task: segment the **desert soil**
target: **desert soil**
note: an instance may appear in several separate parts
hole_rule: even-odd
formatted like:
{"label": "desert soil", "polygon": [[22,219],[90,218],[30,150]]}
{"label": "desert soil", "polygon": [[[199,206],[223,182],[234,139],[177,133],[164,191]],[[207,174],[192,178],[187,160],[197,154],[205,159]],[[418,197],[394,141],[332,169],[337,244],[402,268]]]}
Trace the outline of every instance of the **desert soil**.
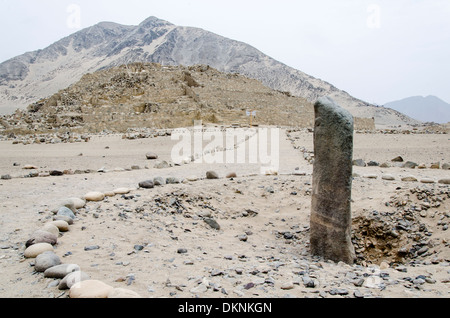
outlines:
{"label": "desert soil", "polygon": [[[150,151],[159,154],[159,160],[171,161],[171,149],[176,142],[169,137],[128,140],[119,135],[93,136],[89,142],[76,143],[13,145],[11,141],[0,141],[0,174],[13,176],[11,180],[0,180],[0,298],[67,298],[70,292],[57,289],[54,280],[33,271],[34,260],[23,257],[26,242],[32,233],[51,220],[59,203],[68,198],[81,197],[92,191],[105,192],[124,187],[131,189],[129,194],[109,197],[100,202],[88,202],[85,207],[78,210],[77,217],[69,232],[61,233],[54,251],[64,263],[75,263],[93,279],[100,280],[114,287],[130,289],[145,298],[196,297],[206,298],[341,297],[449,297],[450,269],[449,224],[450,210],[449,186],[437,182],[450,176],[450,170],[431,169],[430,164],[450,162],[450,137],[445,134],[398,134],[392,135],[377,133],[355,134],[354,158],[384,163],[398,156],[425,165],[425,169],[394,167],[354,167],[352,218],[369,219],[375,215],[384,215],[391,220],[407,209],[414,212],[409,222],[426,225],[426,231],[414,229],[399,231],[407,244],[421,243],[422,252],[400,262],[394,259],[396,245],[391,253],[378,253],[367,245],[367,257],[352,265],[328,261],[310,256],[308,242],[312,176],[313,167],[303,156],[313,150],[313,134],[305,130],[289,132],[282,128],[280,135],[280,163],[278,175],[263,175],[258,164],[207,164],[193,163],[162,169],[154,168],[155,161],[147,160],[145,154]],[[139,189],[138,183],[158,176],[199,179],[147,189]],[[29,171],[22,169],[26,164],[34,165],[40,173],[56,170],[92,170],[92,172],[59,176],[23,178]],[[439,200],[423,206],[414,189],[426,189]],[[220,230],[214,229],[203,220],[206,215],[220,224]],[[215,170],[221,178],[209,181],[204,177],[209,170]],[[415,176],[418,181],[407,182],[400,179],[409,175]],[[357,222],[352,230],[360,237],[369,234],[357,233],[360,229]],[[382,180],[384,174],[395,176],[394,181]],[[228,172],[236,172],[237,178],[225,179]],[[426,184],[419,181],[425,178],[436,182]],[[92,250],[84,250],[90,246],[98,246]],[[367,238],[375,241],[381,237]]]}

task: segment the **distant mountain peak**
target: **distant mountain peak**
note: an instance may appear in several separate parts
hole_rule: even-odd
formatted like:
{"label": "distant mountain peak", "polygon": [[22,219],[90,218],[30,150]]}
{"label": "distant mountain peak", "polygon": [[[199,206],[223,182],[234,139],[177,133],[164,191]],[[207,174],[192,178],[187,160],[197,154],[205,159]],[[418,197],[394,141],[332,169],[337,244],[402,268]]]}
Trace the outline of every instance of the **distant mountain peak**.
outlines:
{"label": "distant mountain peak", "polygon": [[149,17],[139,24],[139,27],[151,28],[165,26],[172,26],[173,24],[169,22],[158,18],[154,16],[151,16]]}
{"label": "distant mountain peak", "polygon": [[424,122],[433,122],[441,124],[445,123],[450,122],[450,104],[449,104],[438,97],[433,95],[429,95],[427,96],[414,96],[395,101],[385,104],[385,108],[386,107],[393,109],[409,116],[417,120]]}
{"label": "distant mountain peak", "polygon": [[0,113],[9,113],[18,108],[23,109],[40,99],[47,97],[78,81],[84,74],[135,62],[148,62],[174,66],[179,65],[191,66],[201,64],[208,65],[222,72],[237,73],[259,80],[266,86],[279,91],[288,92],[292,95],[302,97],[313,103],[321,96],[329,96],[352,113],[355,117],[374,118],[378,124],[417,124],[393,111],[379,108],[356,98],[326,82],[292,68],[266,55],[257,49],[245,43],[226,38],[199,28],[178,26],[151,15],[137,26],[130,26],[109,22],[102,22],[79,31],[58,41],[44,49],[24,54],[0,64]]}
{"label": "distant mountain peak", "polygon": [[114,22],[104,21],[102,22],[100,22],[97,24],[95,26],[106,29],[113,29],[123,27],[123,25]]}

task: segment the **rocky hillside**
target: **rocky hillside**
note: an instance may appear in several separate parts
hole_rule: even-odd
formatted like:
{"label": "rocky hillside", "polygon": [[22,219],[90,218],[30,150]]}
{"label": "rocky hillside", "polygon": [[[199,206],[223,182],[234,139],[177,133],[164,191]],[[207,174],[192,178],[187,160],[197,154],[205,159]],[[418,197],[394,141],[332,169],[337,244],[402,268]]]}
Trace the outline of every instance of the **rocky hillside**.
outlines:
{"label": "rocky hillside", "polygon": [[223,73],[205,65],[187,67],[179,66],[165,66],[155,63],[133,63],[84,75],[81,80],[51,96],[31,104],[26,111],[16,111],[13,115],[1,117],[0,128],[5,133],[37,133],[60,130],[83,132],[98,132],[105,130],[123,132],[130,128],[171,128],[192,126],[195,120],[202,120],[203,123],[248,125],[250,121],[246,111],[256,111],[256,118],[252,119],[252,124],[267,125],[281,125],[301,127],[312,127],[314,118],[313,105],[304,98],[294,97],[288,93],[272,90],[256,80],[237,74]]}
{"label": "rocky hillside", "polygon": [[77,32],[57,42],[42,50],[27,53],[0,64],[0,113],[12,112],[17,108],[24,108],[39,99],[47,97],[76,82],[84,75],[99,70],[136,62],[155,62],[164,65],[185,65],[190,66],[200,64],[208,65],[221,71],[229,73],[238,73],[259,80],[265,85],[276,90],[285,91],[313,102],[320,96],[329,95],[341,105],[351,111],[355,117],[375,118],[377,124],[417,123],[417,122],[390,109],[375,107],[353,97],[330,84],[287,66],[271,58],[247,44],[222,37],[213,33],[197,28],[177,26],[154,17],[150,17],[137,26],[126,26],[114,23],[104,22]]}

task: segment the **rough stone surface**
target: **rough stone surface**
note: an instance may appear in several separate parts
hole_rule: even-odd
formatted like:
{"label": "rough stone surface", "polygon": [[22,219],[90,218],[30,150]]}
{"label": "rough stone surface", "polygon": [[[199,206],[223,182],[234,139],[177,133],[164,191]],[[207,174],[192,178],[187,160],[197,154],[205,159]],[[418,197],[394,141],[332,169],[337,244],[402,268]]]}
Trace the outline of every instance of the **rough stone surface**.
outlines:
{"label": "rough stone surface", "polygon": [[339,106],[331,99],[323,96],[315,105],[315,125],[314,138],[315,158],[314,165],[310,230],[311,253],[335,261],[342,261],[348,263],[353,263],[355,259],[355,252],[351,240],[351,200],[352,178],[353,136],[354,126],[353,117],[350,113]]}

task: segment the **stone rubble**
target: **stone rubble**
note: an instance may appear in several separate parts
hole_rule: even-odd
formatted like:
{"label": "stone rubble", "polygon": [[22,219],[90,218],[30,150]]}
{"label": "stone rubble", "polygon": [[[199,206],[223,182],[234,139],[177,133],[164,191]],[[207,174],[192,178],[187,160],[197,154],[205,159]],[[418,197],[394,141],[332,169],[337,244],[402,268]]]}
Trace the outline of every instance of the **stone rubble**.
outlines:
{"label": "stone rubble", "polygon": [[[276,234],[277,239],[291,245],[304,247],[300,257],[283,252],[276,257],[266,258],[256,258],[256,263],[243,254],[237,256],[223,255],[224,262],[240,262],[239,267],[225,265],[220,268],[212,268],[208,276],[198,277],[184,283],[168,283],[165,288],[171,289],[170,296],[185,292],[200,297],[207,294],[213,296],[242,297],[250,295],[268,295],[274,290],[285,291],[285,297],[290,297],[289,292],[300,288],[306,297],[340,297],[361,298],[382,296],[384,290],[400,284],[414,292],[445,281],[438,282],[428,271],[418,275],[408,276],[409,266],[402,265],[408,263],[417,265],[429,263],[439,266],[449,266],[449,259],[441,259],[433,251],[433,233],[429,233],[422,220],[428,216],[425,212],[440,206],[450,199],[450,192],[448,188],[427,187],[425,184],[393,196],[386,206],[396,209],[395,213],[372,211],[365,216],[354,219],[354,232],[352,239],[356,249],[358,260],[356,264],[350,265],[323,260],[319,257],[310,257],[307,249],[309,228],[301,229],[293,227],[291,231],[281,231]],[[76,264],[61,264],[61,259],[54,253],[58,247],[47,243],[36,243],[29,246],[24,252],[24,257],[35,258],[34,271],[43,273],[44,277],[55,279],[54,287],[62,291],[68,291],[67,298],[138,298],[142,296],[131,289],[117,288],[91,277]],[[207,213],[199,217],[215,231],[222,231],[216,220],[218,211],[211,201],[213,197],[193,196],[180,191],[154,197],[152,206],[147,206],[145,210],[138,209],[119,214],[119,218],[128,219],[132,213],[145,218],[149,217],[143,211],[153,211],[155,215],[168,216],[179,214],[192,219],[192,208],[199,204],[213,213]],[[450,214],[445,213],[440,217],[434,213],[433,219],[439,222],[442,231],[447,231]],[[252,244],[252,231],[247,231],[235,238],[245,244]],[[241,214],[237,214],[232,217],[258,217],[259,212],[246,208]],[[131,254],[146,252],[152,246],[137,244]],[[124,282],[131,287],[137,278],[132,274],[118,281]],[[180,246],[175,253],[189,257],[192,251]],[[100,201],[87,201],[79,210],[91,210],[90,205]],[[199,260],[187,258],[184,262],[184,266],[192,266]],[[126,202],[124,191],[116,191],[115,196]],[[101,246],[85,246],[85,251],[96,251]],[[333,272],[337,267],[339,274],[333,278],[326,273]],[[77,209],[73,225],[77,222],[79,211]],[[120,266],[127,266],[128,261],[122,261]],[[230,281],[235,288],[227,288]],[[154,292],[155,287],[150,287],[149,293]],[[135,202],[139,202],[140,196],[134,198]],[[108,201],[108,197],[103,197],[103,202]],[[381,258],[386,260],[376,265]],[[67,232],[66,224],[61,228]]]}

